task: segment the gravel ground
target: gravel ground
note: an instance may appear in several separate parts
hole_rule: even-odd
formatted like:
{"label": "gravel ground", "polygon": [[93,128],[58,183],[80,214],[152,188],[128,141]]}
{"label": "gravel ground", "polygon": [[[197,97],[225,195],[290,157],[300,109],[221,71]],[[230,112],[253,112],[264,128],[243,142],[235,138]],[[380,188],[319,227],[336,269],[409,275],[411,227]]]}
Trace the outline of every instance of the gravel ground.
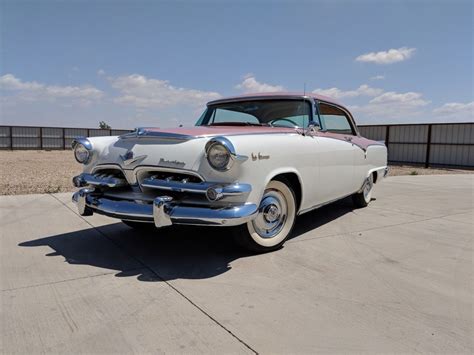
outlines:
{"label": "gravel ground", "polygon": [[[71,181],[72,177],[80,173],[82,169],[81,165],[76,162],[71,151],[33,151],[0,151],[0,165],[2,168],[0,171],[0,195],[11,195],[41,193],[52,193],[72,191],[74,188]],[[461,174],[464,173],[472,173],[472,170],[447,169],[428,169],[412,166],[391,166],[390,176],[407,175]]]}

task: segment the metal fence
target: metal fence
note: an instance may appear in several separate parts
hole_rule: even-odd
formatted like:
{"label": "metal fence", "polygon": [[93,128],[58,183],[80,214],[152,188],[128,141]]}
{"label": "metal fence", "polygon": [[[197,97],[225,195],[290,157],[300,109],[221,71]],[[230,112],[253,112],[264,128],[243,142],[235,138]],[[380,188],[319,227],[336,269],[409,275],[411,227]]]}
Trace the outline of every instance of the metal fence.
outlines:
{"label": "metal fence", "polygon": [[72,139],[79,136],[91,137],[96,136],[102,136],[119,135],[132,130],[109,129],[75,128],[41,127],[17,126],[0,126],[0,149],[20,150],[23,149],[44,149],[48,150],[63,149],[70,149],[71,145]]}
{"label": "metal fence", "polygon": [[[474,167],[474,123],[451,123],[447,124],[408,124],[386,125],[363,125],[358,127],[362,135],[372,140],[384,141],[388,148],[389,156],[389,162],[396,163],[421,164],[430,166]],[[96,136],[118,135],[132,131],[119,129],[66,128],[48,127],[0,126],[0,149],[69,149],[73,138],[80,136]]]}
{"label": "metal fence", "polygon": [[425,167],[434,166],[463,167],[474,167],[474,123],[452,123],[446,124],[411,124],[381,125],[359,126],[360,134],[367,138],[380,141],[384,141],[388,148],[388,160],[392,163],[423,164]]}

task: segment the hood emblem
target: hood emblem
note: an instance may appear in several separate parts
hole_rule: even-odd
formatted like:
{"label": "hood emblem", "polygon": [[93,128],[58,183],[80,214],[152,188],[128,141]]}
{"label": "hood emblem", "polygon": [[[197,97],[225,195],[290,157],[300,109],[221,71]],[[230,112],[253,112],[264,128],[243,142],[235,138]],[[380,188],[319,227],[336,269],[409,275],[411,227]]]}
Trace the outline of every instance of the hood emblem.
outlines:
{"label": "hood emblem", "polygon": [[124,155],[120,155],[124,165],[129,165],[140,160],[146,159],[147,155],[143,155],[135,157],[133,151],[129,150]]}

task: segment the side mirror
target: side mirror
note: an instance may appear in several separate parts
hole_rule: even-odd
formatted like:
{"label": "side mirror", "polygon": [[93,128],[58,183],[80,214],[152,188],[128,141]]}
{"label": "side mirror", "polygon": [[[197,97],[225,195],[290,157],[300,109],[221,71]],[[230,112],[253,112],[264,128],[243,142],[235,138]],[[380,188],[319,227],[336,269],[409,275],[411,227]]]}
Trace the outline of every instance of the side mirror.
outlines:
{"label": "side mirror", "polygon": [[321,129],[320,125],[316,122],[312,121],[314,122],[310,122],[306,131],[306,133],[315,133],[321,130]]}

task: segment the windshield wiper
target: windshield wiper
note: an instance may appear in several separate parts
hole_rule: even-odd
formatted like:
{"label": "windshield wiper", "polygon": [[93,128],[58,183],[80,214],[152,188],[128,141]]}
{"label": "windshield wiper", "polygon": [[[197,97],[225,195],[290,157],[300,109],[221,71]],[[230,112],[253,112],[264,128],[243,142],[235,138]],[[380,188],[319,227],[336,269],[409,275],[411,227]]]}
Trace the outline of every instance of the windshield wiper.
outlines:
{"label": "windshield wiper", "polygon": [[260,123],[249,122],[245,122],[246,125],[251,126],[264,126],[266,127],[271,125],[268,123],[262,123],[258,122]]}

